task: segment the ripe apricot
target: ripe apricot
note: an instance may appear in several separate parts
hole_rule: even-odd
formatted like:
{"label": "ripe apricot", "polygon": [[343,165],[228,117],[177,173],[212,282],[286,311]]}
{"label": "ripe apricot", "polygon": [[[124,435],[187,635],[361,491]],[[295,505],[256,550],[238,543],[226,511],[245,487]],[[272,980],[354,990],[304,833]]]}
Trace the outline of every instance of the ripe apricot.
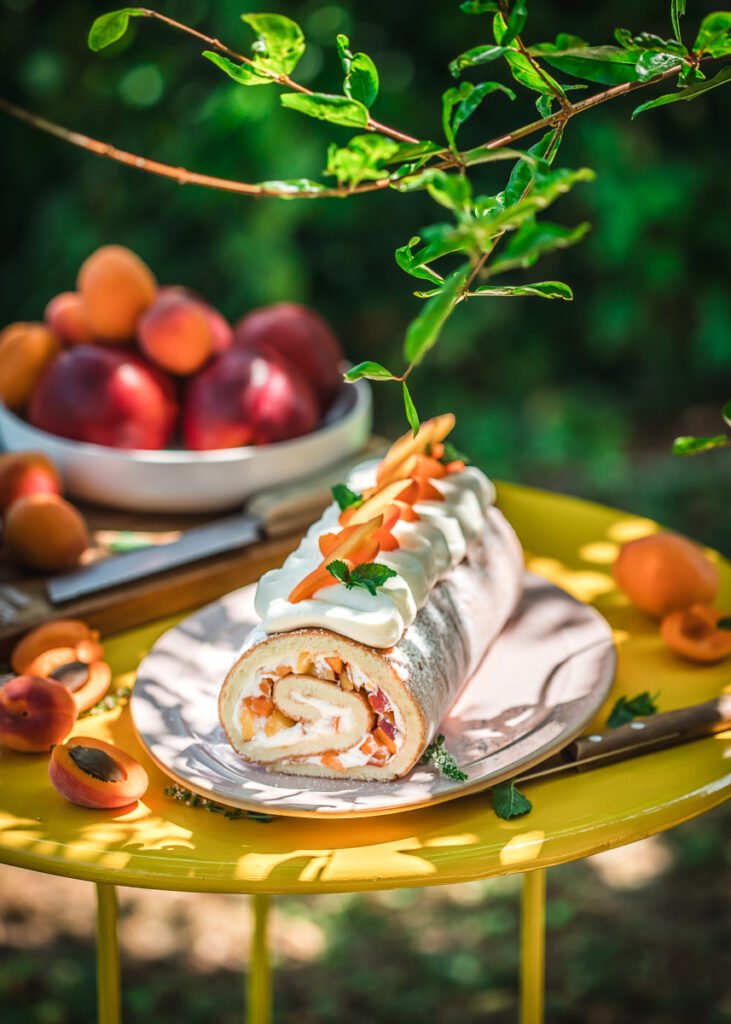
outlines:
{"label": "ripe apricot", "polygon": [[698,546],[684,537],[671,533],[661,533],[625,543],[614,564],[614,577],[618,585],[637,608],[656,618],[661,618],[673,611],[684,609],[695,603],[708,604],[714,600],[720,586],[720,575],[716,566],[706,557]]}
{"label": "ripe apricot", "polygon": [[92,331],[87,323],[82,296],[77,292],[63,292],[51,299],[45,309],[44,318],[51,331],[64,342],[70,344],[83,344],[90,343],[94,340]]}
{"label": "ripe apricot", "polygon": [[186,376],[196,372],[205,364],[213,350],[214,340],[210,321],[200,303],[183,293],[169,292],[157,299],[141,318],[138,327],[138,339],[141,350],[153,362],[163,369],[177,375]]}
{"label": "ripe apricot", "polygon": [[725,613],[704,604],[693,604],[691,607],[673,612],[663,618],[660,629],[663,640],[676,654],[693,661],[703,663],[711,663],[718,662],[731,655],[731,630],[718,628],[719,621],[728,617]]}
{"label": "ripe apricot", "polygon": [[62,742],[70,732],[78,715],[77,706],[70,693],[63,687],[47,679],[25,675],[21,675],[10,680],[0,688],[0,743],[14,750],[33,753],[47,751],[55,744]]}
{"label": "ripe apricot", "polygon": [[149,784],[148,776],[143,767],[130,755],[115,745],[89,737],[74,737],[65,744],[54,746],[49,763],[49,777],[55,788],[68,800],[81,806],[100,809],[113,809],[128,806],[143,796]]}
{"label": "ripe apricot", "polygon": [[153,274],[143,261],[127,248],[117,245],[109,245],[100,248],[90,255],[80,268],[77,280],[77,288],[83,299],[83,315],[94,337],[98,340],[112,343],[127,341],[133,337],[138,319],[155,300],[157,285]]}
{"label": "ripe apricot", "polygon": [[0,334],[0,399],[12,410],[22,410],[28,402],[43,371],[60,349],[61,343],[45,324],[35,323],[14,323],[5,328]]}
{"label": "ripe apricot", "polygon": [[4,514],[13,502],[20,498],[35,494],[53,494],[60,495],[62,491],[62,481],[57,469],[48,457],[39,452],[19,452],[0,455],[0,513]]}
{"label": "ripe apricot", "polygon": [[40,655],[55,648],[64,647],[78,648],[82,645],[84,650],[91,652],[91,657],[87,660],[97,660],[103,658],[103,648],[99,642],[99,634],[80,619],[60,619],[37,626],[26,634],[14,647],[10,656],[10,665],[17,674],[24,674],[29,664]]}
{"label": "ripe apricot", "polygon": [[46,571],[55,571],[73,567],[89,545],[89,533],[83,517],[68,501],[56,495],[37,494],[18,499],[9,509],[5,521],[5,542],[7,550],[11,557],[26,567]]}
{"label": "ripe apricot", "polygon": [[99,645],[91,642],[82,641],[78,646],[53,648],[38,655],[27,667],[27,674],[50,679],[65,688],[71,693],[79,712],[87,710],[99,702],[107,693],[111,682],[112,674],[110,666],[97,657]]}

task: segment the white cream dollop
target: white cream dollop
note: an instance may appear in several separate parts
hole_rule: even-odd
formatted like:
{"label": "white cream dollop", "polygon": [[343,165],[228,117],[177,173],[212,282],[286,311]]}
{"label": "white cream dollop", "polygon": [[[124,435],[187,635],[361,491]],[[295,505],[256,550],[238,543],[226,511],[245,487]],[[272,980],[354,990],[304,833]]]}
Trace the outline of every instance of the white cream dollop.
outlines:
{"label": "white cream dollop", "polygon": [[[349,589],[339,583],[321,589],[312,598],[295,603],[289,602],[288,596],[297,584],[323,561],[318,543],[320,535],[338,529],[339,508],[333,503],[309,530],[298,547],[279,569],[272,570],[261,577],[256,591],[255,606],[267,634],[307,627],[325,628],[375,648],[386,648],[396,644],[428,599],[430,591],[442,576],[465,557],[468,547],[483,531],[487,509],[495,500],[494,486],[480,470],[470,467],[432,482],[445,498],[415,503],[414,509],[420,518],[414,521],[398,521],[392,532],[401,546],[392,552],[380,552],[376,560],[397,572],[374,595],[359,587]],[[357,466],[347,482],[353,490],[361,491],[374,483],[377,460]]]}

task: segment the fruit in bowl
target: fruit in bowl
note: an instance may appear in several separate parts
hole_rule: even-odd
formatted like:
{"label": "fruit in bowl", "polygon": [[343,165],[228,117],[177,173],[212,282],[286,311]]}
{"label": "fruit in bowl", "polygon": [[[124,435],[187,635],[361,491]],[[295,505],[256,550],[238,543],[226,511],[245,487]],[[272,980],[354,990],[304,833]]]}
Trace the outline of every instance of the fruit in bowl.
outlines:
{"label": "fruit in bowl", "polygon": [[191,383],[186,397],[183,421],[183,438],[188,449],[203,450],[266,444],[300,436],[314,430],[319,418],[317,398],[308,381],[298,374],[294,366],[274,350],[263,348],[256,349],[232,349],[220,356]]}
{"label": "fruit in bowl", "polygon": [[171,439],[177,416],[177,406],[173,387],[169,379],[155,367],[127,350],[87,345],[80,345],[64,351],[46,368],[31,398],[28,415],[30,423],[45,431],[74,440],[121,448],[156,449],[165,447]]}
{"label": "fruit in bowl", "polygon": [[100,248],[90,255],[80,268],[77,280],[77,288],[82,300],[83,317],[95,340],[114,344],[127,342],[133,338],[139,318],[154,302],[157,294],[157,283],[151,271],[138,256],[123,246],[109,245]]}

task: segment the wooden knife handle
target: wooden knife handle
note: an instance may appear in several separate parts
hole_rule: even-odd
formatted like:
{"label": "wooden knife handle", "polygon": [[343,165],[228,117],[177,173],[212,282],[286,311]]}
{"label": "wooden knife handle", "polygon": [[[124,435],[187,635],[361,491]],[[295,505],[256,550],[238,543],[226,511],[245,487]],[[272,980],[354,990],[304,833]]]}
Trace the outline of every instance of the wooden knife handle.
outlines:
{"label": "wooden knife handle", "polygon": [[659,747],[680,743],[699,736],[708,735],[731,728],[731,693],[725,693],[717,698],[707,702],[676,710],[639,718],[629,724],[599,733],[581,737],[567,746],[562,752],[566,760],[579,763],[586,760],[606,757],[614,754],[618,760],[623,753],[630,758],[642,747]]}

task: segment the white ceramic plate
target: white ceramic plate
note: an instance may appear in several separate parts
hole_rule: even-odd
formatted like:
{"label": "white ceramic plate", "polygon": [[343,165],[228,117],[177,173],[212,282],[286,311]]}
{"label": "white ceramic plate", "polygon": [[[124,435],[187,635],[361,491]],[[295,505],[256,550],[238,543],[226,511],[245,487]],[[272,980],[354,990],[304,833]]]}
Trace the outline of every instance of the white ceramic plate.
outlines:
{"label": "white ceramic plate", "polygon": [[50,457],[62,473],[66,489],[71,496],[104,505],[137,512],[196,513],[217,511],[242,505],[245,499],[257,492],[316,472],[358,451],[369,438],[372,418],[370,385],[364,380],[352,385],[345,385],[320,427],[312,433],[292,440],[265,445],[197,452],[178,450],[125,450],[65,439],[35,428],[0,404],[0,443],[9,451],[41,451]]}
{"label": "white ceramic plate", "polygon": [[548,757],[577,736],[606,700],[615,670],[615,653],[609,626],[599,614],[540,577],[526,573],[525,594],[515,615],[494,645],[441,726],[447,746],[469,779],[461,784],[444,778],[430,766],[419,765],[404,779],[383,783],[298,777],[277,773],[243,761],[230,747],[217,718],[217,699],[223,678],[257,618],[253,608],[254,585],[243,588],[202,609],[163,635],[140,665],[131,703],[132,718],[140,740],[163,771],[187,788],[232,807],[282,815],[352,817],[402,811],[450,799],[491,786]]}

